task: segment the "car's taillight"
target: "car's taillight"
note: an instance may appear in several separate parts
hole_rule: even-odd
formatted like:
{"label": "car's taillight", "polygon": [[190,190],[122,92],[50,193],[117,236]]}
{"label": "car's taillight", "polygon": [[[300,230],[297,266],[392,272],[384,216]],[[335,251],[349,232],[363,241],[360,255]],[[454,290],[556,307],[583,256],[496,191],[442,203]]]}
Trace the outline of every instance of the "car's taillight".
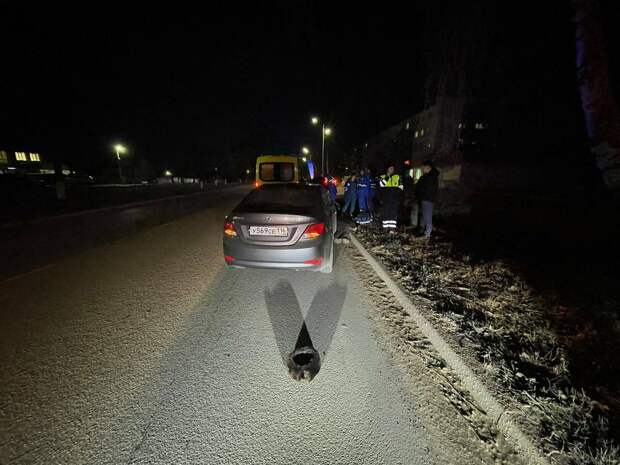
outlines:
{"label": "car's taillight", "polygon": [[261,184],[257,179],[254,183],[254,187],[257,188],[258,188],[262,185]]}
{"label": "car's taillight", "polygon": [[320,257],[316,259],[312,259],[306,260],[305,259],[304,264],[313,265],[319,265],[322,263],[323,259],[323,257]]}
{"label": "car's taillight", "polygon": [[237,234],[234,227],[234,224],[230,222],[225,222],[224,229],[224,234],[230,237],[238,236],[237,235]]}
{"label": "car's taillight", "polygon": [[229,264],[233,262],[234,260],[235,259],[231,256],[225,255],[224,258],[226,262],[227,263]]}
{"label": "car's taillight", "polygon": [[303,235],[304,240],[305,239],[313,239],[320,236],[321,235],[325,232],[325,227],[324,223],[318,223],[316,224],[308,225]]}

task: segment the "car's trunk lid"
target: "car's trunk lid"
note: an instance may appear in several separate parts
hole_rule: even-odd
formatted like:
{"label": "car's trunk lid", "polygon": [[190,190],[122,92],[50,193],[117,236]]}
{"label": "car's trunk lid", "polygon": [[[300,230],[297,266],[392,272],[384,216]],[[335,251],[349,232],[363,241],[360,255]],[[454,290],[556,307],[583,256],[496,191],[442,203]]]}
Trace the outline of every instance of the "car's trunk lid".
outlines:
{"label": "car's trunk lid", "polygon": [[242,240],[247,243],[256,244],[289,245],[296,243],[300,239],[308,225],[318,222],[317,218],[313,216],[287,213],[255,212],[235,212],[231,219],[235,224]]}

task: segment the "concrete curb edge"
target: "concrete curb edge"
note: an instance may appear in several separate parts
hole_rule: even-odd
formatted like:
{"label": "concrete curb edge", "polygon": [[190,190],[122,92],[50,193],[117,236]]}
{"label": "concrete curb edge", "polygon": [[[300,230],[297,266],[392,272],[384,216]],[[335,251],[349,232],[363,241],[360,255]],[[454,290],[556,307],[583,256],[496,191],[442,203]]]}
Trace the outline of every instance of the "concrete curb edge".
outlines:
{"label": "concrete curb edge", "polygon": [[474,399],[486,412],[490,418],[503,434],[508,442],[520,453],[526,457],[528,463],[540,465],[551,465],[548,460],[539,449],[510,417],[509,412],[497,401],[471,369],[467,366],[463,360],[449,345],[427,319],[419,312],[414,304],[381,264],[370,254],[358,240],[353,233],[350,233],[351,241],[363,256],[378,276],[383,280],[398,302],[413,320],[420,330],[450,367],[462,381],[463,385],[470,393]]}

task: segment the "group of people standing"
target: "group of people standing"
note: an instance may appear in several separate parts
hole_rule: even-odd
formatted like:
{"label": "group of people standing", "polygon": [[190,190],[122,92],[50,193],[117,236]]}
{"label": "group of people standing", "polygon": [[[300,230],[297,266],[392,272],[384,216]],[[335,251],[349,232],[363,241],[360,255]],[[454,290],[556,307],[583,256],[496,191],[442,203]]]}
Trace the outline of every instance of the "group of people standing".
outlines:
{"label": "group of people standing", "polygon": [[373,212],[381,212],[382,228],[393,234],[397,227],[404,197],[406,198],[405,205],[410,208],[409,221],[411,226],[419,231],[422,238],[429,239],[433,228],[432,220],[434,205],[437,199],[439,179],[439,172],[431,160],[427,160],[422,163],[422,174],[418,180],[412,179],[405,179],[405,183],[400,175],[396,173],[394,164],[388,164],[385,174],[374,179],[369,169],[362,169],[359,175],[352,174],[344,185],[344,202],[343,213],[352,217],[356,210],[356,205],[359,205],[359,214],[353,218],[359,224],[367,224],[373,221]]}
{"label": "group of people standing", "polygon": [[375,197],[376,189],[376,182],[368,169],[362,169],[358,178],[357,174],[352,174],[346,182],[344,186],[344,198],[345,202],[343,212],[353,217],[357,204],[359,207],[359,213],[354,219],[359,224],[368,224],[372,222],[372,212],[374,208],[373,202]]}

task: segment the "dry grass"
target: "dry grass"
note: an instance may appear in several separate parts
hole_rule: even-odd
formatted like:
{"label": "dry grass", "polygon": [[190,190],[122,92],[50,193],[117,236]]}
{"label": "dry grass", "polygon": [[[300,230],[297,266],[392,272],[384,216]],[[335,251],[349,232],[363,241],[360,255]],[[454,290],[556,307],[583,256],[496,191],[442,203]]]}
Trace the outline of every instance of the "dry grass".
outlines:
{"label": "dry grass", "polygon": [[[452,321],[456,333],[473,349],[492,381],[520,405],[532,432],[551,459],[559,463],[587,465],[620,465],[619,442],[620,396],[617,375],[620,364],[610,342],[620,340],[620,325],[618,289],[599,287],[593,297],[587,283],[580,289],[572,279],[565,279],[562,269],[544,270],[543,262],[515,264],[512,259],[492,254],[480,254],[478,249],[445,236],[429,244],[420,245],[411,241],[412,235],[401,233],[387,238],[380,229],[371,227],[358,230],[356,234],[370,251],[382,261],[410,294],[422,296],[432,301],[434,312]],[[522,271],[532,267],[534,276],[548,272],[547,281],[538,281]]]}

